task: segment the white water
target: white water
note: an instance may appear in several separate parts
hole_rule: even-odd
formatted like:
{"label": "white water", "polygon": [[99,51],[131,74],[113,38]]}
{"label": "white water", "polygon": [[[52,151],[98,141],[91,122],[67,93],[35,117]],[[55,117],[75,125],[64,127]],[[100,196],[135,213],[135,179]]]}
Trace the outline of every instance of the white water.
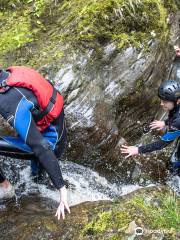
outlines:
{"label": "white water", "polygon": [[[90,169],[74,163],[69,162],[67,163],[61,163],[62,170],[64,178],[71,184],[68,191],[68,202],[70,206],[75,205],[82,202],[89,201],[107,200],[111,200],[115,197],[129,193],[139,188],[139,185],[123,185],[113,184],[109,183],[106,179]],[[52,190],[47,186],[43,184],[36,184],[31,180],[30,173],[30,166],[26,166],[23,170],[20,171],[20,178],[15,186],[16,191],[19,187],[23,185],[23,189],[19,195],[27,195],[31,193],[38,192],[43,197],[51,198],[56,201],[59,201],[59,195],[58,191]]]}
{"label": "white water", "polygon": [[[138,184],[134,185],[122,185],[117,183],[111,184],[106,178],[102,177],[96,172],[95,172],[89,168],[70,162],[61,162],[61,166],[63,174],[64,179],[69,182],[68,195],[68,202],[70,206],[78,204],[82,202],[90,201],[107,200],[112,200],[117,197],[124,195],[141,188]],[[32,181],[30,172],[31,172],[30,166],[28,161],[10,160],[9,159],[4,162],[8,165],[5,171],[6,177],[14,176],[13,179],[17,176],[15,187],[17,199],[23,195],[28,195],[32,193],[40,194],[43,197],[49,198],[56,201],[59,201],[59,193],[49,184],[37,184]],[[180,178],[176,176],[166,183],[175,191],[180,194]],[[16,168],[11,169],[12,165]]]}
{"label": "white water", "polygon": [[180,177],[178,176],[173,176],[171,180],[167,181],[167,183],[170,187],[170,188],[174,190],[177,194],[178,195],[180,196]]}

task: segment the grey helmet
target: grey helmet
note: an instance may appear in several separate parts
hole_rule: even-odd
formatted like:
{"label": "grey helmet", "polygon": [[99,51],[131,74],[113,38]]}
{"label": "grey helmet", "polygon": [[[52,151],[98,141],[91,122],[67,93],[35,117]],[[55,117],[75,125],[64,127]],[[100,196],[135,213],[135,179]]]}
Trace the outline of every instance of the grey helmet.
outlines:
{"label": "grey helmet", "polygon": [[173,80],[166,80],[168,81],[163,81],[160,86],[158,90],[158,94],[159,98],[163,100],[168,101],[176,102],[180,97],[180,82]]}

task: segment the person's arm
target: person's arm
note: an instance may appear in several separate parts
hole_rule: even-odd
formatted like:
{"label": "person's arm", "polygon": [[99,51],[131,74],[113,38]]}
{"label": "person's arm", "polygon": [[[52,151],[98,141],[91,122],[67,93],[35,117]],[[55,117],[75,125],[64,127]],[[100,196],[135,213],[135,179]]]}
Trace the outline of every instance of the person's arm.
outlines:
{"label": "person's arm", "polygon": [[[122,153],[127,154],[126,158],[140,154],[151,152],[162,149],[171,143],[174,139],[168,140],[163,139],[163,136],[162,139],[152,143],[138,147],[134,146],[130,146],[122,145],[121,150]],[[158,121],[154,120],[150,125],[151,129],[155,129],[160,130],[164,129],[165,126],[165,122],[163,121]]]}
{"label": "person's arm", "polygon": [[164,134],[161,138],[161,139],[155,142],[145,145],[138,147],[134,146],[130,146],[122,145],[121,150],[122,153],[128,154],[127,157],[132,156],[139,154],[141,154],[155,151],[160,150],[164,148],[171,143],[178,137],[180,137],[180,130],[169,131]]}
{"label": "person's arm", "polygon": [[[158,150],[160,150],[164,148],[172,142],[178,137],[180,136],[180,130],[177,129],[180,129],[180,118],[176,118],[171,125],[171,126],[170,130],[163,135],[160,140],[157,141],[149,144],[138,147],[134,146],[130,146],[122,145],[121,150],[122,153],[127,154],[126,158],[130,156],[151,152]],[[166,125],[169,125],[169,119],[162,121],[155,120],[149,124],[151,129],[162,130],[164,129]]]}
{"label": "person's arm", "polygon": [[36,126],[36,124],[33,119],[30,111],[31,107],[32,109],[33,103],[29,101],[24,97],[23,97],[19,103],[17,109],[16,108],[16,113],[13,124],[15,129],[20,136],[24,141],[26,143],[30,146],[32,150],[49,175],[54,185],[60,192],[60,204],[56,213],[56,214],[59,220],[61,213],[63,217],[64,219],[64,208],[65,208],[70,212],[67,202],[67,193],[62,176],[58,161],[54,153],[51,149],[49,144],[43,137]]}
{"label": "person's arm", "polygon": [[166,142],[162,140],[161,140],[145,145],[139,147],[135,146],[130,146],[122,145],[121,150],[121,151],[123,154],[127,154],[126,158],[140,154],[146,153],[158,150],[160,150],[165,147],[171,143],[170,141]]}
{"label": "person's arm", "polygon": [[160,150],[164,148],[172,142],[173,141],[164,141],[160,139],[160,140],[157,141],[146,145],[141,145],[143,146],[138,147],[138,153],[141,154],[142,154],[155,151]]}

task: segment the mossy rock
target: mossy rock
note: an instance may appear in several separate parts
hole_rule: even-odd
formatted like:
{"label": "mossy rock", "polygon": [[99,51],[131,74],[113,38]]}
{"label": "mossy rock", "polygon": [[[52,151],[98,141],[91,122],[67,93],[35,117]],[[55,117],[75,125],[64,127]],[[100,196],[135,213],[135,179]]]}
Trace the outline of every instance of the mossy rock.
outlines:
{"label": "mossy rock", "polygon": [[128,236],[133,236],[136,230],[128,227],[134,222],[134,224],[142,229],[144,233],[142,237],[137,239],[157,239],[153,238],[153,234],[159,233],[163,233],[164,237],[163,239],[176,239],[180,231],[179,220],[180,222],[180,199],[172,192],[167,189],[159,188],[144,189],[137,191],[131,194],[127,197],[122,197],[125,199],[120,199],[113,203],[107,211],[103,211],[93,218],[93,220],[84,227],[81,233],[85,238],[83,239],[106,239],[110,240],[121,239],[128,239]]}
{"label": "mossy rock", "polygon": [[140,48],[144,47],[148,49],[148,44],[150,40],[158,40],[164,42],[168,41],[169,33],[169,27],[166,20],[169,12],[174,13],[177,11],[177,2],[174,0],[162,1],[164,0],[145,0],[141,1],[137,0],[133,1],[117,0],[96,1],[92,0],[85,1],[81,0],[74,0],[70,2],[67,0],[60,1],[34,0],[27,0],[17,1],[3,1],[0,5],[1,12],[0,15],[1,25],[0,48],[1,49],[0,60],[0,65],[21,65],[23,64],[37,67],[55,61],[59,61],[68,54],[78,50],[86,51],[93,48],[97,54],[101,53],[101,49],[108,43],[114,43],[120,49],[125,48],[130,45]]}
{"label": "mossy rock", "polygon": [[0,239],[12,239],[17,240],[21,239],[36,240],[42,239],[46,240],[49,239],[56,240],[60,239],[83,240],[112,240],[127,239],[133,235],[136,227],[141,227],[144,231],[144,235],[137,238],[139,239],[146,240],[161,238],[155,238],[153,234],[157,235],[159,232],[163,232],[163,239],[175,240],[180,230],[179,222],[180,220],[180,199],[172,191],[165,187],[153,187],[149,188],[140,189],[134,192],[113,201],[109,201],[87,202],[71,207],[71,214],[66,214],[66,219],[58,221],[54,216],[57,204],[50,200],[41,198],[35,195],[24,197],[19,202],[18,206],[12,202],[6,202],[6,208],[0,209]]}

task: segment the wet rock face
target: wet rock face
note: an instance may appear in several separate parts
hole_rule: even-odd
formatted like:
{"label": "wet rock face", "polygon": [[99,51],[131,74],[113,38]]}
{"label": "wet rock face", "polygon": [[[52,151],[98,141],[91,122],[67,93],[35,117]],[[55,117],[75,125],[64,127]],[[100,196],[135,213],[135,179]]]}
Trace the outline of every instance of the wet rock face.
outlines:
{"label": "wet rock face", "polygon": [[[159,102],[157,96],[157,89],[160,83],[167,75],[172,58],[169,54],[169,49],[158,45],[157,43],[151,43],[151,52],[139,51],[132,48],[127,48],[123,53],[117,53],[115,48],[111,44],[104,49],[104,57],[102,61],[88,62],[89,58],[81,58],[76,60],[74,65],[68,65],[63,69],[58,72],[55,78],[56,85],[65,97],[66,103],[65,109],[67,124],[69,131],[69,147],[67,153],[68,160],[74,161],[91,167],[111,177],[115,181],[121,181],[123,182],[132,181],[132,175],[136,165],[134,161],[127,161],[120,153],[120,145],[123,143],[136,144],[143,134],[143,130],[154,117],[159,107]],[[166,172],[164,167],[161,172]],[[143,166],[140,170],[143,171]]]}
{"label": "wet rock face", "polygon": [[117,240],[122,239],[135,239],[138,228],[144,235],[139,235],[138,239],[145,239],[149,240],[154,239],[176,239],[179,233],[178,211],[179,207],[179,200],[169,189],[153,187],[151,188],[138,190],[113,202],[106,201],[94,202],[88,202],[77,205],[71,208],[71,214],[66,214],[66,219],[58,221],[54,216],[57,205],[55,202],[33,195],[23,198],[15,205],[13,201],[5,203],[6,207],[0,203],[0,239],[12,240],[37,240],[41,239],[46,240],[50,239],[55,240],[59,239],[63,240],[87,240],[96,239],[98,240],[113,239]]}
{"label": "wet rock face", "polygon": [[[167,44],[159,44],[155,42],[150,43],[150,51],[138,51],[131,47],[120,53],[118,53],[115,47],[111,44],[104,48],[104,54],[101,60],[92,60],[91,56],[94,52],[90,52],[87,57],[79,56],[74,59],[72,64],[68,64],[58,72],[54,79],[59,90],[65,97],[66,104],[65,109],[66,116],[69,133],[69,147],[66,155],[68,160],[74,161],[91,167],[108,176],[115,181],[120,181],[125,182],[134,180],[133,176],[137,173],[136,169],[139,167],[135,161],[127,161],[120,153],[120,145],[124,143],[133,144],[138,144],[148,125],[154,118],[159,108],[159,100],[157,96],[157,89],[162,80],[168,77],[174,55],[172,47]],[[151,168],[152,172],[155,170],[150,166],[157,166],[156,162],[157,158],[147,162],[145,167],[141,164],[137,179],[147,175],[147,179],[155,180],[159,179],[159,175],[151,174],[147,169]],[[165,164],[160,164],[161,177],[166,176],[166,168]],[[173,34],[173,39],[177,39],[177,33],[179,33],[178,25],[174,24]],[[178,23],[179,18],[175,19]],[[164,157],[165,161],[168,158]]]}
{"label": "wet rock face", "polygon": [[[117,51],[116,47],[112,44],[106,46],[100,59],[93,60],[93,51],[89,51],[89,55],[83,56],[80,54],[64,63],[57,73],[58,65],[54,66],[55,71],[53,71],[53,64],[41,68],[40,70],[45,72],[47,77],[55,82],[57,87],[64,96],[66,103],[65,110],[69,135],[69,146],[66,155],[68,160],[90,166],[103,174],[108,176],[115,181],[127,182],[141,177],[141,171],[143,176],[147,175],[147,178],[157,180],[156,174],[150,175],[141,164],[140,168],[135,161],[127,161],[120,153],[120,145],[124,143],[133,144],[139,143],[145,127],[154,117],[159,107],[159,103],[156,94],[157,89],[160,83],[168,74],[173,57],[168,43],[161,44],[153,41],[149,43],[149,51],[138,51],[131,47],[121,52]],[[174,27],[172,33],[174,42],[179,33],[178,24],[173,23]],[[165,165],[160,165],[161,176],[164,176],[166,169]],[[148,170],[147,164],[152,165],[150,160],[146,165]],[[178,17],[172,20],[178,22]]]}
{"label": "wet rock face", "polygon": [[[51,66],[40,70],[49,73],[49,79],[53,79],[57,87],[65,98],[65,110],[69,139],[69,145],[66,154],[67,159],[90,167],[98,171],[108,178],[114,181],[128,182],[139,181],[141,177],[148,179],[158,180],[165,175],[166,167],[164,163],[158,166],[160,174],[157,175],[155,170],[157,167],[156,159],[145,163],[145,165],[137,164],[138,160],[134,161],[128,161],[120,153],[120,146],[124,143],[133,144],[137,144],[144,132],[144,129],[147,125],[154,117],[159,107],[156,91],[161,81],[168,73],[172,58],[169,54],[170,50],[164,46],[160,46],[156,43],[151,43],[150,52],[138,51],[131,47],[120,53],[116,49],[113,45],[108,45],[104,50],[104,55],[101,60],[97,59],[92,62],[91,54],[85,57],[79,55],[73,60],[71,64],[67,64],[57,72],[55,78]],[[1,134],[3,134],[6,127],[2,127]],[[11,133],[9,127],[7,134]],[[145,158],[141,157],[142,161]]]}

